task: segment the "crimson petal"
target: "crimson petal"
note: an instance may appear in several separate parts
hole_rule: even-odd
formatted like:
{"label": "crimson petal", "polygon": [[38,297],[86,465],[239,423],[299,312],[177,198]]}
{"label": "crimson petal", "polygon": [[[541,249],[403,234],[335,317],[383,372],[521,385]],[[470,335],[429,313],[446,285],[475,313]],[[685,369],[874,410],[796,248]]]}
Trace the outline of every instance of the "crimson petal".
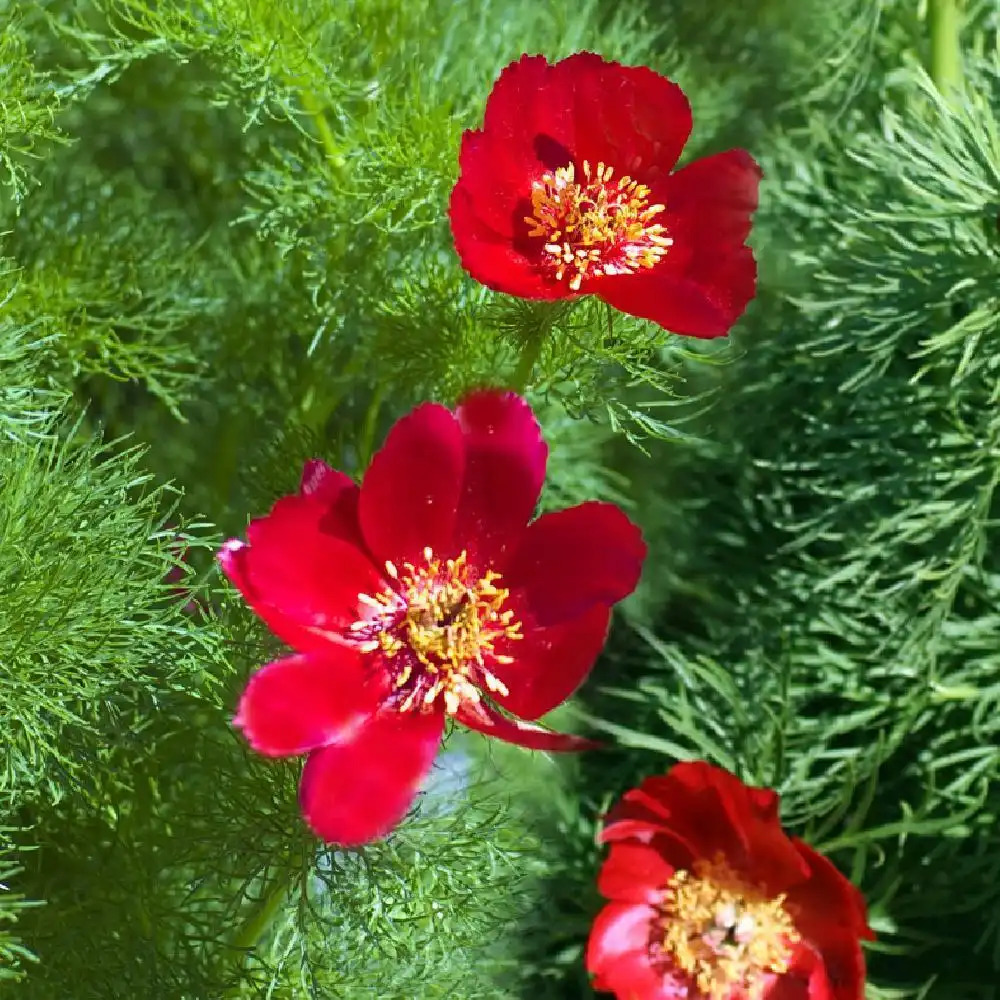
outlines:
{"label": "crimson petal", "polygon": [[314,832],[325,841],[343,846],[357,846],[384,837],[400,822],[414,799],[421,781],[433,763],[443,734],[444,718],[442,713],[408,714],[388,712],[373,716],[353,733],[353,739],[316,750],[309,756],[302,775],[300,801],[304,816]]}
{"label": "crimson petal", "polygon": [[493,706],[483,702],[476,703],[466,702],[459,707],[455,718],[469,728],[487,735],[528,749],[558,752],[579,751],[598,748],[601,744],[583,737],[555,732],[544,727],[517,719],[507,717]]}
{"label": "crimson petal", "polygon": [[640,531],[614,504],[593,501],[560,511],[546,514],[528,526],[519,548],[504,573],[503,585],[513,591],[522,590],[535,619],[544,626],[566,621],[587,613],[596,604],[611,605],[621,600],[633,591],[638,582],[646,550]]}
{"label": "crimson petal", "polygon": [[805,943],[800,943],[793,955],[787,972],[774,978],[770,988],[764,994],[765,1000],[849,1000],[863,1000],[863,985],[859,983],[857,988],[849,995],[838,997],[833,992],[823,962],[811,946]]}
{"label": "crimson petal", "polygon": [[[351,585],[348,579],[348,593],[345,598],[342,588],[337,589],[328,581],[323,584],[326,589],[319,595],[320,603],[314,608],[310,602],[294,598],[294,593],[282,588],[280,578],[270,578],[258,570],[255,576],[251,569],[251,547],[239,540],[231,539],[223,545],[217,557],[221,567],[233,584],[239,589],[247,603],[278,637],[299,651],[323,653],[331,643],[342,643],[341,629],[355,617],[349,607],[352,593],[355,606],[359,584]],[[370,582],[372,578],[367,571],[363,579]],[[293,561],[296,555],[289,550],[288,558]],[[370,563],[365,565],[370,572]]]}
{"label": "crimson petal", "polygon": [[514,595],[508,605],[524,628],[522,639],[500,639],[496,646],[496,653],[512,657],[510,663],[492,662],[489,669],[508,689],[508,696],[496,696],[504,708],[525,719],[537,719],[563,702],[581,685],[592,667],[605,642],[611,613],[608,606],[601,604],[593,606],[580,617],[545,628],[533,627],[528,612],[517,610],[518,595]]}
{"label": "crimson petal", "polygon": [[267,664],[252,675],[241,698],[234,724],[242,730],[249,743],[256,751],[269,756],[285,756],[303,753],[334,742],[349,740],[376,708],[376,693],[365,686],[359,654],[346,648],[331,647],[326,655],[298,655]]}
{"label": "crimson petal", "polygon": [[611,903],[600,911],[593,922],[587,948],[586,967],[596,977],[594,987],[600,990],[610,990],[623,997],[660,997],[662,981],[653,971],[648,951],[651,927],[657,913],[652,907],[627,903]]}
{"label": "crimson petal", "polygon": [[391,561],[398,566],[404,562],[423,563],[422,553],[427,546],[439,554],[450,553],[465,464],[464,443],[461,430],[452,412],[439,404],[423,404],[399,420],[390,431],[384,445],[373,458],[362,483],[359,510],[360,523],[370,551],[380,562]]}
{"label": "crimson petal", "polygon": [[[249,546],[240,552],[251,594],[244,592],[251,604],[255,596],[301,628],[323,633],[329,642],[358,618],[358,594],[376,592],[381,586],[381,578],[366,555],[351,544],[324,531],[322,525],[327,512],[323,503],[311,496],[288,496],[277,501],[269,515],[251,522],[247,532]],[[298,646],[298,639],[287,640]]]}
{"label": "crimson petal", "polygon": [[[789,901],[799,907],[802,917],[799,923],[804,934],[812,941],[822,943],[827,937],[845,932],[852,937],[872,940],[875,936],[867,921],[866,905],[863,895],[829,860],[800,839],[793,838],[792,843],[810,870],[810,878],[786,891]],[[835,908],[829,904],[832,899],[837,901]]]}
{"label": "crimson petal", "polygon": [[651,320],[677,333],[706,338],[726,335],[756,293],[756,267],[751,249],[743,245],[751,229],[751,217],[758,204],[758,192],[761,170],[745,150],[733,150],[695,161],[667,179],[662,189],[667,208],[664,220],[673,243],[665,259],[654,269],[629,276],[621,276],[595,289],[603,300],[622,311]]}
{"label": "crimson petal", "polygon": [[[509,241],[523,228],[522,212],[518,212],[518,205],[524,202],[525,192],[519,178],[507,178],[504,168],[509,147],[499,144],[481,131],[470,130],[463,133],[459,153],[460,178],[456,189],[463,192],[469,213],[479,219],[484,227],[492,231],[493,238]],[[466,219],[454,220],[464,226]]]}
{"label": "crimson petal", "polygon": [[709,252],[741,246],[751,231],[751,216],[758,206],[758,192],[762,171],[747,151],[735,149],[694,161],[672,175],[666,183],[665,194],[667,205],[666,215],[668,230],[677,243],[704,245]]}
{"label": "crimson petal", "polygon": [[625,843],[613,845],[601,869],[598,880],[598,890],[605,898],[620,902],[656,905],[663,900],[666,886],[675,870],[657,847],[639,843]]}
{"label": "crimson petal", "polygon": [[358,488],[347,474],[335,470],[321,459],[310,459],[305,462],[300,482],[300,495],[313,496],[326,503],[335,502],[343,492]]}
{"label": "crimson petal", "polygon": [[358,516],[360,487],[346,474],[333,469],[322,460],[312,459],[305,463],[301,479],[300,495],[313,497],[326,505],[327,511],[320,523],[321,530],[325,533],[346,540],[360,549],[365,550],[365,544],[361,534]]}
{"label": "crimson petal", "polygon": [[463,178],[454,189],[449,204],[449,214],[456,250],[463,267],[470,276],[489,288],[530,299],[555,299],[565,297],[566,290],[537,271],[532,261],[516,248],[509,237],[501,236],[478,216],[479,202],[472,194]]}
{"label": "crimson petal", "polygon": [[679,157],[693,129],[690,103],[678,85],[644,66],[624,66],[587,52],[574,54],[556,65],[556,71],[573,79],[577,144],[575,152],[578,162],[587,159],[594,165],[601,161],[614,168],[617,176],[629,175],[647,185],[665,177]]}
{"label": "crimson petal", "polygon": [[509,175],[511,180],[520,181],[525,198],[530,195],[530,182],[538,179],[543,172],[565,166],[571,160],[576,144],[572,80],[558,71],[558,65],[550,66],[544,56],[523,55],[521,59],[505,67],[494,84],[485,106],[483,131],[495,146],[508,151],[508,156],[517,157],[516,165]]}
{"label": "crimson petal", "polygon": [[659,267],[641,274],[617,277],[601,287],[599,297],[608,304],[629,314],[652,321],[672,332],[707,339],[727,335],[755,295],[757,270],[752,251],[745,246],[723,255],[702,254],[692,255],[683,274]]}
{"label": "crimson petal", "polygon": [[544,480],[548,450],[537,421],[529,405],[514,392],[477,391],[464,398],[455,412],[464,436],[466,452],[465,473],[456,526],[456,547],[467,549],[472,562],[484,569],[502,565],[509,548],[516,545],[534,511]]}

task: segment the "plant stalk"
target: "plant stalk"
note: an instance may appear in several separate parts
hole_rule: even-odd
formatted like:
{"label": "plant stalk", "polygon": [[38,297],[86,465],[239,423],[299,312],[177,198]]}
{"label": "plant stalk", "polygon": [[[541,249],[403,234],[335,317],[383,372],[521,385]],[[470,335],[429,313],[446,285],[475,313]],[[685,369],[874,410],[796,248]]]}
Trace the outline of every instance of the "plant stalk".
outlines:
{"label": "plant stalk", "polygon": [[[290,893],[292,884],[298,873],[292,867],[281,867],[265,884],[264,893],[255,908],[241,925],[237,927],[228,945],[227,956],[233,955],[233,960],[240,968],[281,911]],[[222,996],[227,1000],[234,1000],[243,995],[239,981],[232,984]]]}
{"label": "plant stalk", "polygon": [[931,44],[930,75],[940,92],[947,97],[961,87],[963,80],[962,57],[960,38],[963,0],[928,0],[928,16]]}
{"label": "plant stalk", "polygon": [[575,304],[556,300],[533,305],[531,314],[530,329],[525,337],[517,365],[511,378],[511,388],[522,396],[530,384],[531,376],[542,350],[545,340],[555,324],[557,319],[568,314]]}
{"label": "plant stalk", "polygon": [[539,330],[525,344],[521,352],[518,363],[511,380],[511,387],[518,395],[523,395],[527,388],[535,365],[540,355],[546,331]]}

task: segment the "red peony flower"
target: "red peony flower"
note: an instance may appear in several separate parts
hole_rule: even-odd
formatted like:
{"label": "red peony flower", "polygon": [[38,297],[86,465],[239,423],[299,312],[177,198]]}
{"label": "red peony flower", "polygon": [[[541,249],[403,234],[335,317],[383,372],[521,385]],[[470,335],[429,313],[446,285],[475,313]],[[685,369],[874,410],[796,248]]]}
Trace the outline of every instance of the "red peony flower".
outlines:
{"label": "red peony flower", "polygon": [[865,971],[859,938],[872,939],[862,895],[831,864],[802,841],[785,834],[778,819],[778,794],[768,789],[747,787],[732,774],[703,762],[678,763],[665,776],[652,778],[626,794],[607,819],[600,840],[613,846],[599,876],[599,891],[612,902],[595,919],[588,946],[587,967],[595,975],[594,988],[611,992],[625,1000],[863,1000]]}
{"label": "red peony flower", "polygon": [[756,266],[746,241],[758,199],[759,167],[745,150],[733,150],[698,160],[671,174],[692,129],[691,107],[679,86],[647,68],[622,66],[585,51],[551,65],[541,56],[525,56],[503,69],[487,101],[483,129],[464,132],[460,156],[461,172],[450,201],[451,226],[460,260],[470,275],[490,288],[530,299],[558,299],[593,293],[618,310],[651,320],[674,332],[701,337],[725,336],[755,294]]}
{"label": "red peony flower", "polygon": [[423,404],[395,424],[360,485],[317,460],[306,464],[299,494],[279,499],[268,516],[250,522],[246,542],[230,540],[219,555],[222,567],[270,629],[298,652],[259,669],[246,686],[235,721],[256,751],[273,756],[308,754],[300,790],[304,816],[320,838],[348,846],[385,835],[403,817],[437,752],[447,717],[499,739],[536,749],[575,750],[592,744],[578,737],[556,733],[530,723],[565,700],[585,678],[605,641],[611,606],[635,589],[646,551],[638,530],[615,505],[591,502],[531,520],[545,475],[547,449],[529,405],[512,393],[481,391],[466,398],[454,412],[438,404]]}

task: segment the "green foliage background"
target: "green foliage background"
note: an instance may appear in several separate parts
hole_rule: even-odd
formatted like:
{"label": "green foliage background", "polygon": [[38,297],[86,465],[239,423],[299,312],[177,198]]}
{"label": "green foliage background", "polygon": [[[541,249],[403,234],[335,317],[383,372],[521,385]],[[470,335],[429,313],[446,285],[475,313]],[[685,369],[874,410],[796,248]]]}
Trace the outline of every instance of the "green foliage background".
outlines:
{"label": "green foliage background", "polygon": [[[865,890],[879,939],[869,950],[871,1000],[997,1000],[1000,994],[1000,572],[995,542],[1000,452],[998,369],[1000,237],[999,12],[992,0],[962,3],[960,92],[938,90],[950,53],[932,45],[928,14],[947,4],[901,0],[718,0],[709,19],[701,0],[488,0],[0,0],[0,709],[5,748],[0,780],[0,993],[34,998],[575,998],[589,995],[581,951],[596,908],[594,828],[602,808],[633,783],[683,757],[706,757],[782,792],[785,824],[831,855]],[[618,748],[565,761],[452,735],[439,787],[389,841],[352,854],[319,850],[297,818],[297,765],[249,755],[228,723],[245,676],[279,648],[216,575],[212,551],[295,482],[302,459],[316,454],[357,473],[397,415],[425,397],[450,401],[472,384],[504,380],[542,338],[530,390],[553,448],[546,506],[598,496],[628,504],[652,543],[644,584],[619,617],[606,655],[561,724],[604,733]],[[696,111],[689,157],[745,145],[766,173],[753,241],[761,264],[760,295],[727,342],[693,343],[591,304],[546,316],[476,286],[456,264],[444,215],[462,130],[476,125],[495,73],[526,50],[556,58],[583,48],[657,69],[682,83]],[[447,760],[469,768],[469,780],[448,785]]]}

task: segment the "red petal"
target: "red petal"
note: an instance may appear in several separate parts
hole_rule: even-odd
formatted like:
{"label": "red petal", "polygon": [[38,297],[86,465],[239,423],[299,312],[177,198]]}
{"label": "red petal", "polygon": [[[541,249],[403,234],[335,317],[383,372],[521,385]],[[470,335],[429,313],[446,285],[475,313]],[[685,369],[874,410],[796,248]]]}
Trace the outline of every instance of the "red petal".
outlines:
{"label": "red petal", "polygon": [[509,164],[509,146],[499,143],[481,131],[467,130],[462,135],[459,156],[460,176],[455,190],[461,190],[467,200],[468,211],[478,219],[486,229],[492,231],[492,238],[510,243],[516,233],[521,233],[524,227],[525,199],[530,197],[530,179],[507,175],[517,173]]}
{"label": "red petal", "polygon": [[743,244],[751,230],[751,216],[758,206],[758,191],[762,172],[750,154],[741,148],[694,161],[671,176],[667,182],[665,190],[667,228],[677,244],[703,246],[706,257],[725,248],[735,248]]}
{"label": "red petal", "polygon": [[801,840],[794,838],[792,844],[811,871],[808,879],[788,890],[789,901],[799,908],[802,918],[796,921],[805,936],[819,945],[828,935],[843,932],[856,939],[861,938],[873,940],[876,936],[867,923],[867,908],[864,896],[830,861]]}
{"label": "red petal", "polygon": [[505,67],[494,84],[486,103],[483,131],[497,150],[505,150],[513,163],[504,165],[504,171],[512,180],[519,181],[525,198],[530,198],[530,184],[543,173],[567,165],[572,159],[575,146],[574,99],[571,77],[558,71],[559,64],[550,67],[544,56],[525,56]]}
{"label": "red petal", "polygon": [[569,297],[567,286],[543,276],[535,267],[533,261],[515,247],[510,237],[500,235],[486,224],[477,214],[481,209],[463,176],[453,191],[449,206],[449,214],[456,251],[463,267],[471,277],[493,290],[530,299],[555,299]]}
{"label": "red petal", "polygon": [[497,643],[496,653],[513,657],[511,664],[492,662],[489,669],[508,689],[508,695],[496,697],[504,708],[525,719],[537,719],[566,700],[584,681],[604,645],[608,630],[611,610],[604,604],[593,606],[578,618],[545,628],[534,625],[528,612],[519,610],[515,599],[504,606],[509,607],[523,626],[523,638],[516,640],[503,639]]}
{"label": "red petal", "polygon": [[383,583],[366,555],[347,542],[325,532],[322,525],[327,509],[314,497],[292,496],[279,499],[268,516],[252,521],[247,530],[249,546],[228,545],[220,556],[223,566],[249,602],[281,638],[302,650],[316,648],[318,631],[323,642],[339,641],[340,633],[358,617],[358,593],[378,591]]}
{"label": "red petal", "polygon": [[787,890],[788,905],[799,931],[821,954],[834,1000],[861,1000],[864,991],[865,965],[859,939],[873,940],[875,936],[867,922],[866,903],[861,893],[831,862],[800,840],[794,839],[794,846],[810,870],[809,878]]}
{"label": "red petal", "polygon": [[648,840],[662,833],[670,833],[691,846],[695,856],[711,856],[720,852],[730,859],[743,857],[747,846],[727,809],[716,783],[719,773],[728,774],[702,760],[676,764],[665,775],[646,779],[638,788],[628,791],[609,813],[600,839],[607,841],[617,840],[624,836],[633,836]]}
{"label": "red petal", "polygon": [[[503,69],[487,99],[483,130],[464,133],[460,158],[461,173],[451,198],[449,213],[458,256],[471,276],[492,289],[533,299],[557,299],[573,295],[565,286],[536,271],[534,258],[526,255],[524,216],[531,213],[531,185],[545,174],[573,161],[574,135],[572,86],[540,56],[525,56]],[[541,245],[532,249],[541,254]]]}
{"label": "red petal", "polygon": [[[379,589],[381,585],[369,562],[357,549],[330,537],[314,551],[307,550],[300,562],[304,578],[297,582],[295,576],[300,553],[289,547],[284,557],[287,564],[283,569],[273,563],[274,551],[272,546],[263,546],[262,550],[268,558],[260,559],[260,551],[236,539],[227,541],[218,554],[219,564],[251,607],[264,621],[274,634],[297,650],[323,652],[333,643],[341,643],[343,629],[356,618],[357,594],[362,590]],[[342,575],[328,571],[325,578],[310,559],[320,552],[328,554],[334,545],[343,557],[340,561]]]}
{"label": "red petal", "polygon": [[587,158],[592,165],[602,161],[615,169],[617,177],[628,174],[645,185],[654,183],[666,176],[676,163],[691,133],[692,117],[689,102],[677,84],[645,67],[632,67],[606,61],[593,53],[578,53],[556,64],[555,73],[571,78],[575,99],[576,145],[575,152],[577,163]]}
{"label": "red petal", "polygon": [[548,450],[532,410],[522,398],[513,392],[478,391],[466,397],[457,408],[456,415],[465,439],[466,457],[465,473],[456,526],[456,547],[467,549],[473,564],[485,569],[502,565],[508,549],[516,545],[534,511],[544,480]]}
{"label": "red petal", "polygon": [[619,1000],[672,1000],[683,997],[683,993],[664,993],[664,977],[652,967],[647,950],[637,950],[620,955],[607,969],[603,976],[595,978],[593,988],[598,991],[607,991],[615,993]]}
{"label": "red petal", "polygon": [[579,751],[598,748],[600,744],[582,737],[554,732],[543,727],[505,716],[494,707],[484,702],[476,704],[467,702],[461,706],[455,716],[457,720],[469,728],[487,735],[528,749],[558,752]]}
{"label": "red petal", "polygon": [[371,689],[366,688],[358,654],[346,648],[331,647],[329,655],[299,655],[267,664],[252,675],[241,698],[234,724],[240,728],[255,751],[270,756],[284,756],[302,753],[330,743],[349,740],[375,709],[376,699]]}
{"label": "red petal", "polygon": [[513,591],[522,590],[533,614],[540,625],[549,625],[582,616],[596,604],[612,605],[634,591],[647,550],[639,530],[615,505],[594,501],[543,516],[528,526],[518,550],[504,574],[503,584]]}
{"label": "red petal", "polygon": [[628,276],[615,277],[594,288],[603,300],[622,311],[654,321],[664,328],[678,333],[707,338],[726,335],[756,293],[756,267],[751,250],[743,245],[751,227],[751,215],[757,206],[760,168],[745,150],[734,150],[693,162],[670,177],[662,187],[662,197],[668,208],[663,219],[674,242],[665,259],[651,270]]}
{"label": "red petal", "polygon": [[649,966],[648,950],[652,926],[657,912],[650,906],[627,903],[611,903],[599,912],[593,923],[587,946],[586,965],[589,972],[596,975],[595,988],[613,990],[621,997],[630,997],[637,987],[628,980],[635,976],[636,970],[634,958],[639,957],[639,966]]}
{"label": "red petal", "polygon": [[695,857],[710,857],[720,852],[737,873],[743,873],[775,895],[801,882],[809,874],[807,866],[780,825],[777,813],[778,797],[772,790],[748,787],[734,775],[702,761],[677,763],[665,776],[646,779],[639,788],[626,793],[608,817],[602,840],[619,840],[629,836],[649,841],[655,836],[668,833],[680,844],[689,845]]}
{"label": "red petal", "polygon": [[[763,994],[764,1000],[841,1000],[832,991],[822,962],[811,947],[803,943],[797,947],[792,957],[789,970],[784,974],[775,977],[770,987]],[[862,1000],[863,991],[851,996],[850,1000]]]}
{"label": "red petal", "polygon": [[414,799],[420,783],[432,764],[443,734],[444,716],[440,713],[393,713],[373,716],[356,731],[353,740],[328,746],[313,752],[305,765],[300,788],[300,800],[303,813],[310,827],[324,841],[344,846],[357,846],[385,836],[400,822]]}
{"label": "red petal", "polygon": [[345,474],[333,469],[321,460],[315,459],[306,462],[303,470],[300,488],[300,495],[313,497],[326,505],[327,510],[319,526],[324,533],[346,540],[361,550],[365,550],[365,544],[361,533],[358,515],[360,489],[356,483]]}
{"label": "red petal", "polygon": [[601,283],[599,297],[613,307],[631,315],[650,320],[671,332],[702,338],[711,338],[727,335],[756,293],[756,265],[750,248],[742,247],[725,254],[692,256],[682,273],[671,272],[661,265],[641,274],[614,277]]}
{"label": "red petal", "polygon": [[335,502],[343,492],[358,488],[356,484],[345,474],[334,469],[321,459],[309,459],[304,465],[300,483],[300,495],[313,496],[325,503]]}
{"label": "red petal", "polygon": [[462,432],[452,412],[439,404],[423,404],[398,421],[391,430],[382,449],[375,455],[362,484],[359,511],[361,526],[369,548],[379,563],[388,560],[399,566],[404,562],[423,563],[423,551],[427,546],[440,554],[451,553],[456,513],[464,471],[465,454]]}
{"label": "red petal", "polygon": [[618,843],[613,845],[601,869],[598,879],[598,890],[606,898],[620,902],[656,905],[663,900],[665,887],[676,870],[656,847],[638,843]]}
{"label": "red petal", "polygon": [[250,581],[246,557],[250,548],[242,541],[237,539],[231,539],[224,543],[217,556],[220,565],[226,575],[241,593],[248,604],[267,625],[274,634],[294,648],[323,652],[330,641],[317,633],[311,632],[263,600]]}

